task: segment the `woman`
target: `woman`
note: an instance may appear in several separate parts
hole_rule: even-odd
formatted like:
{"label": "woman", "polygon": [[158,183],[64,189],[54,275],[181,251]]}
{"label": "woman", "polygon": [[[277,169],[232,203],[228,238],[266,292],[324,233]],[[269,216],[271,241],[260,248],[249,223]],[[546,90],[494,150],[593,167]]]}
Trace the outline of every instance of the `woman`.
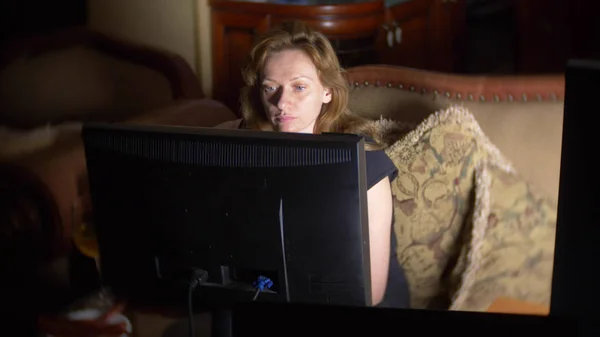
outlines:
{"label": "woman", "polygon": [[371,264],[371,272],[373,305],[385,307],[408,307],[408,288],[405,277],[396,257],[395,237],[392,233],[393,206],[390,183],[397,175],[397,169],[381,148],[376,132],[367,121],[348,110],[349,90],[336,54],[327,38],[301,22],[294,20],[270,31],[256,42],[242,71],[245,86],[241,94],[241,106],[244,119],[238,122],[239,127],[269,131],[308,133],[321,133],[328,132],[361,134],[368,139],[366,157],[368,210]]}
{"label": "woman", "polygon": [[287,23],[270,31],[256,42],[242,71],[245,84],[241,94],[242,120],[225,123],[217,127],[226,128],[245,128],[269,131],[309,133],[336,132],[362,134],[368,139],[366,157],[368,210],[370,245],[373,306],[408,308],[408,288],[405,277],[396,257],[395,237],[392,233],[393,208],[390,182],[397,176],[397,170],[392,162],[382,150],[376,133],[363,118],[352,114],[347,108],[349,93],[338,59],[328,39],[323,35],[296,21]]}

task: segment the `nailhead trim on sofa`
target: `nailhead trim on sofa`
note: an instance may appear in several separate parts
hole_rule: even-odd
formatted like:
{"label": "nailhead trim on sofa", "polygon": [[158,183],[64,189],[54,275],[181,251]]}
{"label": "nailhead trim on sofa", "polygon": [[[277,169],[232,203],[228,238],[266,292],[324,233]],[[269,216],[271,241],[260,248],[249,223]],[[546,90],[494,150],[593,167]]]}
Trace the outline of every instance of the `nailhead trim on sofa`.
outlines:
{"label": "nailhead trim on sofa", "polygon": [[[413,85],[407,86],[401,83],[386,82],[385,85],[388,88],[397,88],[401,90],[407,90],[413,92],[419,91],[423,96],[429,92],[433,92],[433,96],[439,96],[440,94],[438,90],[433,90],[425,88],[417,88]],[[464,96],[460,92],[452,93],[447,91],[442,95],[449,99],[464,100],[465,96],[468,101],[475,101],[474,95],[467,92]],[[547,94],[538,93],[533,96],[537,102],[548,101],[557,101],[558,97],[556,93],[545,93]],[[504,101],[511,102],[515,102],[515,97],[510,94],[505,95],[495,94],[491,97],[494,102],[500,102]],[[520,94],[521,102],[528,102],[531,95],[524,93]],[[480,95],[478,99],[482,102],[486,102],[486,98],[484,95]],[[375,87],[380,87],[382,82],[376,81],[374,84]],[[360,87],[361,83],[356,81],[352,84],[356,87]],[[367,87],[371,84],[367,81],[363,81],[362,85]]]}

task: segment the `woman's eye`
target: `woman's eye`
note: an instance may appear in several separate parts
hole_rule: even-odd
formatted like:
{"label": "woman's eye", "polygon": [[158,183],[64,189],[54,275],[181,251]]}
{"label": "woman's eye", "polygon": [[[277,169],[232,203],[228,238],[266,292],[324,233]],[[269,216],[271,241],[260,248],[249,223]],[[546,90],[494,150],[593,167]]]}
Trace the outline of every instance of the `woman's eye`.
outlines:
{"label": "woman's eye", "polygon": [[297,87],[296,85],[296,90],[301,91],[302,91],[306,89],[306,86],[302,85],[298,85]]}
{"label": "woman's eye", "polygon": [[276,90],[276,88],[272,86],[265,86],[264,89],[265,92],[268,93],[272,92]]}

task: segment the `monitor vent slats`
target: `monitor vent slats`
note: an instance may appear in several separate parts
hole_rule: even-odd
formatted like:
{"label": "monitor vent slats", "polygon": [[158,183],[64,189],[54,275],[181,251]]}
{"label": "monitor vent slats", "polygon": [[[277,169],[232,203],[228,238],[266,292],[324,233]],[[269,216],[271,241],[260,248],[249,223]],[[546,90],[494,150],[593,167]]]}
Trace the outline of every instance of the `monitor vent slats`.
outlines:
{"label": "monitor vent slats", "polygon": [[108,134],[100,132],[94,132],[86,136],[86,147],[91,150],[113,153],[159,161],[166,161],[183,164],[225,167],[246,167],[251,168],[311,166],[347,163],[351,161],[351,148],[319,148],[307,146],[289,146],[285,145],[277,146],[225,141],[203,141],[172,137],[160,137],[154,138],[141,135],[130,135]]}

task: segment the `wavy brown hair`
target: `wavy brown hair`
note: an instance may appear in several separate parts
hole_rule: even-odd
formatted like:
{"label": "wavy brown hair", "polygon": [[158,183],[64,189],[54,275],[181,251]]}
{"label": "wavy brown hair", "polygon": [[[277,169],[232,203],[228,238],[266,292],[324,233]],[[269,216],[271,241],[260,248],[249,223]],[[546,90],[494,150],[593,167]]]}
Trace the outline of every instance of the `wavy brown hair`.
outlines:
{"label": "wavy brown hair", "polygon": [[323,105],[315,124],[314,133],[334,132],[359,134],[373,139],[375,143],[367,143],[367,149],[377,149],[382,147],[380,140],[373,124],[366,119],[351,113],[348,108],[349,92],[348,84],[344,76],[344,71],[330,42],[323,34],[312,29],[301,21],[288,21],[274,28],[259,38],[253,47],[242,70],[242,75],[245,85],[241,92],[240,102],[242,114],[248,128],[269,131],[274,131],[273,125],[268,120],[260,97],[260,85],[265,65],[268,59],[272,54],[286,50],[301,50],[309,56],[316,68],[319,79],[324,87],[329,88],[332,96],[331,102]]}

